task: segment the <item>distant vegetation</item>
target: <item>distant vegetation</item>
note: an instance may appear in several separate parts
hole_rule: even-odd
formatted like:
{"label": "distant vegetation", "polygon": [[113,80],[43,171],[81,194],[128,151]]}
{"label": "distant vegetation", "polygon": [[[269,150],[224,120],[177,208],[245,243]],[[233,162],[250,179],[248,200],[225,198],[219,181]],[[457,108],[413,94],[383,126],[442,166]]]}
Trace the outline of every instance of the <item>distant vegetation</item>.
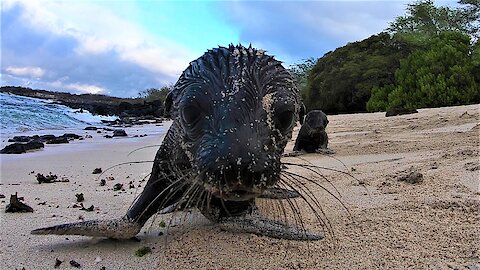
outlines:
{"label": "distant vegetation", "polygon": [[328,113],[337,113],[371,111],[381,111],[393,108],[418,108],[480,103],[480,51],[479,44],[480,0],[462,0],[456,8],[434,6],[433,1],[425,0],[408,5],[406,15],[396,18],[385,31],[361,41],[350,43],[327,54],[315,61],[311,59],[290,68],[296,78],[307,110],[321,109]]}
{"label": "distant vegetation", "polygon": [[173,85],[167,85],[160,88],[150,88],[139,92],[138,97],[145,100],[145,101],[150,102],[157,100],[164,102],[169,92],[173,89]]}

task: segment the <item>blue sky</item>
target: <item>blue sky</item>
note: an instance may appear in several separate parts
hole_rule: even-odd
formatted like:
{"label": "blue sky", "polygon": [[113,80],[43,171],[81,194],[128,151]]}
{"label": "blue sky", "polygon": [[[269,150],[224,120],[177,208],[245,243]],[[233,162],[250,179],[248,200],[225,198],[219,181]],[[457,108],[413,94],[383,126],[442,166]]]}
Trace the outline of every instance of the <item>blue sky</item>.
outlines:
{"label": "blue sky", "polygon": [[[174,83],[189,62],[201,56],[207,49],[241,43],[263,49],[274,55],[287,66],[311,57],[318,58],[327,52],[351,42],[364,39],[385,29],[394,18],[405,13],[406,4],[413,1],[179,1],[75,0],[53,1],[19,0],[1,0],[1,84],[24,86],[33,88],[76,93],[97,93],[125,97],[134,97],[142,90]],[[455,1],[443,1],[436,4],[455,3]]]}

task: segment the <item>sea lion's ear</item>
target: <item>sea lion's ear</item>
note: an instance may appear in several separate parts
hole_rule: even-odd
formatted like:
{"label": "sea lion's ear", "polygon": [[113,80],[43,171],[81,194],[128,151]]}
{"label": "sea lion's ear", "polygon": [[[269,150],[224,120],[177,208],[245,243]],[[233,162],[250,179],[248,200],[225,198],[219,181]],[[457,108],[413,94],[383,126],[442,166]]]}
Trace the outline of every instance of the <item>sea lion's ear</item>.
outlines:
{"label": "sea lion's ear", "polygon": [[173,93],[171,92],[169,92],[166,97],[164,104],[165,106],[164,113],[164,117],[170,118],[171,116],[171,109],[173,102]]}

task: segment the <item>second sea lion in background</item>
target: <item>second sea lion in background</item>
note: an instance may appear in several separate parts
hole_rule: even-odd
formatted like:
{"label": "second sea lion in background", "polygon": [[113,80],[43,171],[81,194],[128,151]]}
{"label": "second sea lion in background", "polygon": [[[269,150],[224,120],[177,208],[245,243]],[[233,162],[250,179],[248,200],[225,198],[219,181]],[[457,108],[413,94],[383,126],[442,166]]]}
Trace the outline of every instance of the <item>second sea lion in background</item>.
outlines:
{"label": "second sea lion in background", "polygon": [[299,132],[293,150],[298,152],[299,151],[304,151],[308,153],[322,152],[323,153],[331,154],[334,152],[328,149],[328,136],[326,132],[326,127],[329,122],[325,113],[320,110],[312,110],[307,114]]}

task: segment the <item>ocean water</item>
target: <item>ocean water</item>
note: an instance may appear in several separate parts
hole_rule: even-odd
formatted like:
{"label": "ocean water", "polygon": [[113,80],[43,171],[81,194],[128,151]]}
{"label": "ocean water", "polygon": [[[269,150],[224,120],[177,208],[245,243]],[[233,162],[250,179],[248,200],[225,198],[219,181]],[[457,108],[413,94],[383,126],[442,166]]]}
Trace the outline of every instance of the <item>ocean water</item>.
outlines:
{"label": "ocean water", "polygon": [[85,110],[81,113],[76,110],[63,105],[55,104],[47,100],[25,97],[8,94],[0,93],[0,126],[2,137],[9,134],[15,134],[34,131],[49,130],[55,130],[82,129],[89,125],[94,125],[98,126],[102,125],[100,120],[115,120],[117,117],[107,116],[103,116],[93,115]]}

